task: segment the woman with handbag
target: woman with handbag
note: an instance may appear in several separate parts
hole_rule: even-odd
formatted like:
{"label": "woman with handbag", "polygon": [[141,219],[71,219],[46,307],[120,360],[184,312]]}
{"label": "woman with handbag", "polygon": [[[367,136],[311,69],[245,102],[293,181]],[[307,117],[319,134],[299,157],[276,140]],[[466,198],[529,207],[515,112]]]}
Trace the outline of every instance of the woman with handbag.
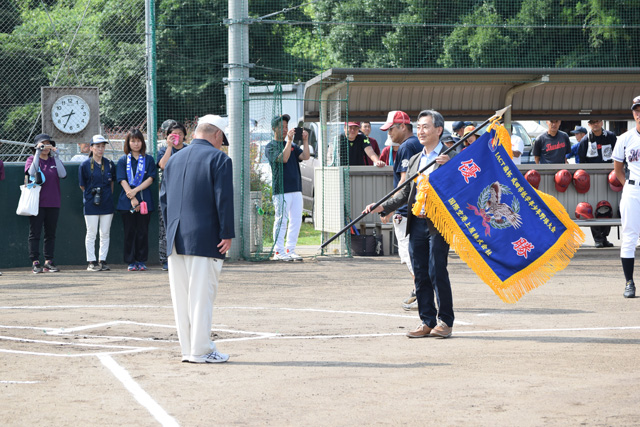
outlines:
{"label": "woman with handbag", "polygon": [[[55,237],[61,201],[60,179],[66,178],[66,171],[62,162],[59,158],[55,142],[46,133],[35,136],[35,143],[32,149],[35,154],[28,158],[25,165],[25,174],[38,185],[41,185],[38,215],[29,217],[30,222],[28,243],[29,247],[29,255],[32,262],[32,271],[36,274],[44,271],[53,272],[58,272],[59,270],[54,263]],[[44,256],[45,262],[43,266],[39,262],[40,255],[39,250],[41,233],[44,226]]]}
{"label": "woman with handbag", "polygon": [[149,187],[157,175],[157,166],[152,156],[146,154],[146,146],[143,135],[138,129],[132,129],[126,136],[124,144],[125,155],[120,158],[117,165],[117,180],[122,187],[117,206],[121,214],[124,228],[124,260],[128,265],[128,271],[147,271],[146,263],[148,258],[148,230],[150,219],[149,212],[155,210],[152,195]]}
{"label": "woman with handbag", "polygon": [[[110,270],[106,262],[110,243],[110,229],[113,217],[114,207],[112,194],[116,175],[113,162],[103,157],[107,140],[101,135],[96,135],[91,139],[89,158],[83,161],[78,170],[80,188],[83,192],[84,214],[87,232],[85,240],[86,254],[88,264],[87,271],[105,271]],[[95,251],[95,242],[98,229],[100,230],[99,264],[97,261]]]}

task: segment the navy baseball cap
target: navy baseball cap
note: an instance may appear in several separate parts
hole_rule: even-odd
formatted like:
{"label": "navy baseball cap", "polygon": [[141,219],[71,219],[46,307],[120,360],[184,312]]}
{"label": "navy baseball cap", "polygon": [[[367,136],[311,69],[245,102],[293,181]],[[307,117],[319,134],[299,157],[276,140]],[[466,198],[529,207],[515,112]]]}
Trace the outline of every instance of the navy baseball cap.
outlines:
{"label": "navy baseball cap", "polygon": [[290,116],[287,114],[282,114],[284,115],[279,115],[274,117],[271,122],[271,124],[272,128],[276,128],[280,123],[280,122],[284,120],[285,121],[288,123],[290,120]]}
{"label": "navy baseball cap", "polygon": [[577,134],[578,133],[582,133],[587,134],[588,132],[585,127],[579,126],[575,126],[575,129],[569,132],[573,135]]}
{"label": "navy baseball cap", "polygon": [[633,100],[633,104],[631,108],[631,110],[633,110],[638,106],[640,106],[640,96],[636,96]]}
{"label": "navy baseball cap", "polygon": [[51,146],[52,145],[55,146],[55,141],[53,141],[51,137],[47,134],[40,134],[34,137],[34,146],[36,146],[41,142],[45,141],[49,141]]}
{"label": "navy baseball cap", "polygon": [[465,122],[463,121],[457,121],[452,124],[452,129],[454,132],[464,127],[465,126]]}

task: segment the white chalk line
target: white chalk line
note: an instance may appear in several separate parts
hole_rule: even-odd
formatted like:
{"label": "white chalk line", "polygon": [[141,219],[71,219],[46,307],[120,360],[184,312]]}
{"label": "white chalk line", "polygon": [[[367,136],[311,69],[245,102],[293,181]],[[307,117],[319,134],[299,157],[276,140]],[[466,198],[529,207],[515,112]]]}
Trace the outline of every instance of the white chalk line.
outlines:
{"label": "white chalk line", "polygon": [[60,346],[92,347],[96,348],[121,349],[135,349],[139,347],[128,346],[126,345],[109,345],[99,344],[77,343],[53,341],[31,339],[12,337],[4,336],[0,336],[0,340],[5,340],[23,342],[44,344],[48,344]]}
{"label": "white chalk line", "polygon": [[4,380],[0,380],[0,384],[36,384],[41,382],[39,381],[18,381]]}
{"label": "white chalk line", "polygon": [[163,409],[137,382],[135,382],[129,373],[111,357],[107,355],[98,355],[99,359],[105,367],[111,371],[114,376],[118,379],[133,396],[162,426],[179,426],[178,422]]}
{"label": "white chalk line", "polygon": [[455,334],[488,334],[511,333],[538,333],[561,332],[576,332],[599,331],[631,330],[640,330],[640,326],[624,326],[620,327],[598,327],[576,328],[560,328],[538,329],[521,329],[499,330],[484,330],[462,331],[456,331]]}
{"label": "white chalk line", "polygon": [[85,357],[89,357],[105,355],[112,355],[129,354],[141,352],[151,350],[157,350],[157,349],[146,347],[129,350],[126,350],[109,352],[73,354],[61,354],[55,353],[37,352],[16,350],[4,349],[0,349],[0,353],[20,354],[37,356],[54,357],[76,358]]}
{"label": "white chalk line", "polygon": [[55,306],[0,306],[0,310],[27,310],[36,309],[40,310],[47,309],[67,309],[90,308],[153,308],[172,309],[172,306],[144,305],[57,305]]}
{"label": "white chalk line", "polygon": [[[288,311],[311,312],[335,314],[348,314],[400,318],[415,319],[417,315],[411,315],[387,313],[370,312],[362,311],[338,310],[303,308],[273,307],[224,306],[215,306],[213,310],[271,310]],[[26,310],[63,309],[68,309],[91,308],[97,309],[102,308],[152,308],[173,309],[172,306],[128,305],[62,305],[60,306],[1,306],[0,310]],[[471,325],[473,323],[456,320],[456,323],[463,325]]]}
{"label": "white chalk line", "polygon": [[[77,337],[88,339],[125,340],[151,342],[174,343],[178,340],[161,340],[153,338],[103,335],[75,334],[77,332],[100,328],[122,325],[131,325],[175,329],[174,325],[119,320],[75,327],[59,328],[48,328],[25,326],[16,326],[0,325],[0,328],[42,330],[46,335]],[[213,332],[225,332],[250,336],[219,339],[215,342],[230,342],[269,339],[323,339],[356,338],[369,338],[395,336],[404,336],[405,332],[359,334],[307,335],[290,335],[279,333],[212,328]],[[118,348],[124,350],[107,352],[78,354],[76,355],[47,353],[0,349],[0,352],[28,354],[64,357],[81,357],[140,352],[157,349],[153,347],[135,347],[131,346],[82,343],[72,343],[38,340],[32,340],[0,336],[0,340],[4,339],[53,345],[60,345],[114,349]],[[538,333],[626,330],[638,330],[640,326],[620,327],[570,328],[486,330],[462,331],[456,329],[455,335],[472,334]],[[303,308],[291,308],[283,307],[275,308],[263,307],[231,306],[229,307],[215,307],[219,309],[296,311],[381,316],[390,317],[411,318],[415,320],[415,316],[369,312]],[[66,308],[129,307],[133,308],[144,307],[166,308],[163,306],[103,306],[91,305],[83,306],[76,305],[72,306],[38,306],[49,308]],[[456,326],[467,326],[473,323],[456,320]]]}

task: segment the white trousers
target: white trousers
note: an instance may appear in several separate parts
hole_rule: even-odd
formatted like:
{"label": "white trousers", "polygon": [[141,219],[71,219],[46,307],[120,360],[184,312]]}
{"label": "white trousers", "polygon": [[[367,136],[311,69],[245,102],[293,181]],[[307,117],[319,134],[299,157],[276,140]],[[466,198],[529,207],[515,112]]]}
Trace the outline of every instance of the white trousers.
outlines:
{"label": "white trousers", "polygon": [[620,203],[622,234],[620,254],[620,258],[634,258],[636,247],[640,233],[640,186],[627,184],[624,185]]}
{"label": "white trousers", "polygon": [[406,235],[407,219],[406,217],[402,217],[400,221],[396,220],[394,215],[393,223],[394,227],[394,231],[398,242],[398,252],[402,263],[406,264],[409,270],[412,275],[414,274],[410,257],[409,252],[409,236]]}
{"label": "white trousers", "polygon": [[[273,237],[275,244],[274,251],[280,253],[284,253],[285,249],[293,251],[296,246],[302,221],[302,215],[303,201],[301,192],[294,192],[292,193],[278,194],[273,196],[273,200],[275,211],[275,216],[273,228]],[[286,233],[286,248],[284,243],[285,238]]]}
{"label": "white trousers", "polygon": [[95,254],[95,242],[97,233],[99,228],[100,234],[99,259],[101,261],[106,261],[108,253],[110,240],[110,229],[113,217],[113,214],[106,215],[84,215],[87,231],[85,241],[86,254],[87,262],[93,262],[97,261]]}
{"label": "white trousers", "polygon": [[175,319],[183,359],[192,360],[200,358],[216,349],[215,343],[211,340],[212,316],[213,304],[217,295],[218,283],[222,268],[223,260],[215,258],[175,254],[175,252],[168,257],[170,287]]}

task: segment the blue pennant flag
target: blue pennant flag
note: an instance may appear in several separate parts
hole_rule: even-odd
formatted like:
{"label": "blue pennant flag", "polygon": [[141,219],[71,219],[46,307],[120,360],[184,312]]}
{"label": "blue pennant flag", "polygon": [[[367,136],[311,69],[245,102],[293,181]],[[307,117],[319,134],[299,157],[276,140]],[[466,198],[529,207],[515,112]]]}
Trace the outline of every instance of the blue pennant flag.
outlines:
{"label": "blue pennant flag", "polygon": [[451,246],[460,256],[497,294],[504,302],[515,302],[530,290],[541,285],[555,273],[566,267],[570,260],[584,240],[584,234],[571,219],[562,205],[554,198],[533,188],[519,171],[511,159],[510,140],[505,128],[496,124],[482,136],[445,164],[430,174],[427,180],[422,180],[416,204],[420,209],[424,206],[428,216]]}

